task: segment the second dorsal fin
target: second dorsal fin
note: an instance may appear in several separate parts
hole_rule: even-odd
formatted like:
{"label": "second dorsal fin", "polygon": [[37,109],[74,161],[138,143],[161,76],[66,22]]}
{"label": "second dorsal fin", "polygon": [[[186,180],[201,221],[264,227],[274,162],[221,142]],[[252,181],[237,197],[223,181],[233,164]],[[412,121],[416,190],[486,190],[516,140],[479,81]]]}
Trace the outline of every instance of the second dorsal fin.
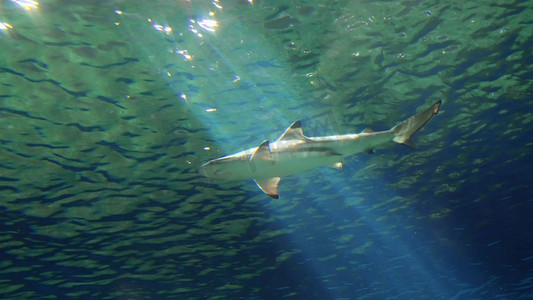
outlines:
{"label": "second dorsal fin", "polygon": [[291,140],[302,140],[306,138],[303,135],[303,131],[301,121],[297,121],[293,123],[285,130],[285,132],[276,140],[280,141],[285,139]]}

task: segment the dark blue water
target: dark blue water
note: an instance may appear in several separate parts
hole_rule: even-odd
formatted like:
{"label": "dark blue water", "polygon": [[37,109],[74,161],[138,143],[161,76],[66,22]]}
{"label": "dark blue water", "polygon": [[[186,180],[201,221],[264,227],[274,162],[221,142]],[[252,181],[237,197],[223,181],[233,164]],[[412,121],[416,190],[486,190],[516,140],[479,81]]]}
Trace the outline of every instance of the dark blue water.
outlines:
{"label": "dark blue water", "polygon": [[[45,1],[5,1],[0,4],[0,288],[1,299],[516,299],[533,298],[533,212],[531,134],[533,130],[531,64],[531,1],[473,2],[308,1],[158,1],[149,3],[134,1]],[[414,149],[391,143],[377,149],[372,156],[362,153],[345,159],[342,171],[324,167],[281,179],[279,200],[271,200],[251,181],[219,183],[200,176],[197,168],[205,161],[260,145],[265,139],[276,140],[293,121],[302,120],[305,135],[318,136],[360,132],[367,127],[384,131],[438,100],[443,100],[441,111],[413,138],[419,147]]]}

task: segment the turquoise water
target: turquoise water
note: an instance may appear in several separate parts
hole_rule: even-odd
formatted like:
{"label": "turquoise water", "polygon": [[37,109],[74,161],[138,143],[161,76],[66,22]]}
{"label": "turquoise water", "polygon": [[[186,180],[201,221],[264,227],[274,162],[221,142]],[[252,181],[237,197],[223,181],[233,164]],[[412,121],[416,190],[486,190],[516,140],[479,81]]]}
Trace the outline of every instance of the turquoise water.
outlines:
{"label": "turquoise water", "polygon": [[[0,294],[2,299],[366,299],[525,299],[533,296],[533,202],[531,165],[533,114],[532,1],[524,1],[168,1],[25,1],[0,1]],[[415,136],[417,150],[390,143],[372,155],[360,154],[345,160],[343,171],[321,168],[281,179],[279,200],[271,200],[251,182],[216,183],[200,176],[197,169],[203,162],[258,145],[265,139],[276,139],[293,121],[302,120],[307,136],[356,133],[367,127],[382,131],[442,98],[442,111]]]}

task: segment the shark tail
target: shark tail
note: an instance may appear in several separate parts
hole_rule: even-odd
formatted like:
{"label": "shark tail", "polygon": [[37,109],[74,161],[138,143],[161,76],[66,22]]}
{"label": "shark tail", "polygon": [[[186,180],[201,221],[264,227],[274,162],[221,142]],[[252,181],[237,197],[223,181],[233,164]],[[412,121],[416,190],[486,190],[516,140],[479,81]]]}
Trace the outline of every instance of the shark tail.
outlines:
{"label": "shark tail", "polygon": [[432,117],[438,113],[441,104],[440,100],[434,104],[430,107],[406,120],[395,126],[391,130],[394,134],[393,141],[399,143],[404,144],[411,147],[417,147],[417,145],[411,140],[412,136],[422,128]]}

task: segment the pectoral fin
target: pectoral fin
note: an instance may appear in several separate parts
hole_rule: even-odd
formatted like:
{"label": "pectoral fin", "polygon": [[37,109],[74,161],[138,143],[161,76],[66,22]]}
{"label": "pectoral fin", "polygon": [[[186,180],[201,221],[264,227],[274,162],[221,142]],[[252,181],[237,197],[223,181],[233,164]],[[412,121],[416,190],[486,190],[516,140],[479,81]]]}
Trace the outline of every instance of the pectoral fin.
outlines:
{"label": "pectoral fin", "polygon": [[273,177],[273,178],[257,180],[254,180],[260,189],[265,193],[271,197],[275,199],[279,199],[278,186],[279,183],[281,179],[280,177]]}

